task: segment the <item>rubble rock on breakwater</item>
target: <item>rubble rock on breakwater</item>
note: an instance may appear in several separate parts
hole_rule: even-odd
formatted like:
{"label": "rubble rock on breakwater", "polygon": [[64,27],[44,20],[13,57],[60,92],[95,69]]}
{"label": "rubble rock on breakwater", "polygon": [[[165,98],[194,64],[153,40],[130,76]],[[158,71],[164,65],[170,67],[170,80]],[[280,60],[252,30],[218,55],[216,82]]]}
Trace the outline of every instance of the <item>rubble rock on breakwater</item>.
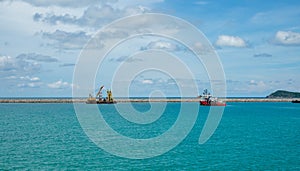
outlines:
{"label": "rubble rock on breakwater", "polygon": [[254,98],[228,98],[225,100],[223,101],[230,102],[292,102],[290,101],[295,100],[297,99],[289,98],[258,98],[260,99]]}
{"label": "rubble rock on breakwater", "polygon": [[28,98],[16,98],[18,99],[10,98],[12,99],[6,98],[8,99],[0,99],[0,103],[82,103],[86,101],[86,99],[73,99],[67,98],[69,99],[55,98],[36,98],[32,99]]}
{"label": "rubble rock on breakwater", "polygon": [[[75,99],[67,98],[7,98],[5,99],[0,99],[0,103],[85,103],[87,99],[81,98],[73,98]],[[173,98],[169,99],[163,98],[162,99],[156,98],[151,99],[145,98],[139,98],[133,99],[135,98],[125,99],[117,99],[119,98],[115,99],[118,103],[137,102],[199,102],[200,98]],[[300,98],[229,98],[225,99],[219,98],[227,102],[290,102],[293,100],[300,100]]]}

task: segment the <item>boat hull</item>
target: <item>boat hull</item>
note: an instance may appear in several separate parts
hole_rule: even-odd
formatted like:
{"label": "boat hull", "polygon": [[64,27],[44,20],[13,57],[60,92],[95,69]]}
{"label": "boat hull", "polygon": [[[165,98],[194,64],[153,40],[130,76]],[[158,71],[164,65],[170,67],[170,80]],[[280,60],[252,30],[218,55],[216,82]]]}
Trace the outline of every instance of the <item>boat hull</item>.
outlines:
{"label": "boat hull", "polygon": [[208,102],[206,101],[200,101],[200,105],[205,106],[226,106],[226,103],[225,102],[215,101]]}
{"label": "boat hull", "polygon": [[300,103],[300,100],[293,100],[292,103]]}
{"label": "boat hull", "polygon": [[88,100],[87,99],[86,104],[114,104],[118,102],[115,101],[92,101],[94,100],[90,101],[92,100]]}
{"label": "boat hull", "polygon": [[114,104],[118,102],[114,101],[108,101],[110,102],[106,101],[101,101],[99,102],[98,100],[97,104]]}

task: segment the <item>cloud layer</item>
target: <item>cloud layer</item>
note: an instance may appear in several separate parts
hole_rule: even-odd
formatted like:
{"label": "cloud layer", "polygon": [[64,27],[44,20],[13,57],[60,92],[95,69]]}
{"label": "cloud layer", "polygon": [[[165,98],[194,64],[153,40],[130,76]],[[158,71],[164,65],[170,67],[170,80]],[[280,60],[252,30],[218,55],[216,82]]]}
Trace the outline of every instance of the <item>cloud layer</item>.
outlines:
{"label": "cloud layer", "polygon": [[127,16],[139,14],[152,11],[150,9],[142,6],[128,6],[120,8],[114,7],[113,5],[106,3],[95,3],[90,5],[86,8],[81,16],[77,17],[71,14],[66,13],[62,14],[46,13],[42,13],[38,12],[33,15],[33,20],[37,22],[43,22],[52,25],[56,25],[61,23],[64,24],[68,24],[75,25],[86,28],[93,28],[98,29],[104,25],[109,23],[119,18]]}
{"label": "cloud layer", "polygon": [[51,33],[47,32],[41,32],[42,38],[52,41],[51,43],[48,43],[48,45],[57,49],[62,49],[66,50],[75,49],[81,49],[90,38],[90,36],[86,34],[86,33],[82,31],[78,32],[68,32],[60,30],[56,30],[56,31]]}
{"label": "cloud layer", "polygon": [[[54,6],[69,7],[81,7],[90,5],[90,4],[107,2],[107,0],[54,0],[50,1],[44,0],[23,0],[23,1],[35,6],[42,7]],[[111,1],[114,2],[114,0]]]}
{"label": "cloud layer", "polygon": [[267,58],[265,57],[269,58],[267,57],[272,57],[272,55],[267,53],[260,53],[258,54],[254,54],[253,57],[262,58]]}
{"label": "cloud layer", "polygon": [[58,59],[54,58],[50,56],[40,54],[34,53],[23,54],[25,53],[19,55],[15,58],[23,60],[29,60],[41,62],[58,62]]}
{"label": "cloud layer", "polygon": [[[176,16],[196,25],[204,33],[208,40],[213,41],[224,67],[227,77],[238,81],[228,85],[233,90],[231,94],[247,92],[267,92],[271,89],[283,87],[287,89],[299,90],[299,81],[297,73],[299,69],[299,49],[300,45],[299,8],[300,3],[295,1],[273,2],[271,6],[265,5],[257,9],[261,2],[255,1],[240,2],[236,3],[232,0],[226,3],[202,0],[195,0],[183,2],[175,2],[160,0],[80,0],[0,0],[1,21],[0,34],[0,74],[1,86],[0,95],[7,96],[37,95],[70,96],[71,80],[77,57],[80,51],[96,32],[104,26],[120,18],[132,15],[158,11]],[[133,58],[134,53],[143,53],[147,50],[160,50],[168,53],[172,52],[189,65],[193,67],[191,71],[198,71],[198,67],[190,57],[188,49],[177,41],[161,37],[147,39],[142,35],[140,40],[133,41],[127,40],[122,43],[117,51],[109,56],[110,65],[120,65],[124,62],[135,62],[138,66],[143,60]],[[146,24],[155,27],[155,23],[161,22],[161,18],[155,18],[151,21],[135,20],[137,24],[134,26],[124,23],[121,30],[111,29],[99,34],[101,38],[95,47],[102,48],[113,38],[127,39],[129,31]],[[158,79],[153,75],[139,79],[136,88],[140,88],[140,93],[150,90],[161,89],[167,85],[173,85],[174,82]],[[171,35],[180,34],[180,28],[171,24],[167,27],[159,26],[152,30],[139,30],[136,32],[151,32],[159,29]],[[194,47],[204,52],[207,50],[200,40],[194,43]],[[269,83],[266,79],[274,80],[273,84]],[[166,86],[166,91],[175,88]],[[292,78],[293,82],[284,80]],[[19,88],[24,91],[14,91]],[[247,8],[240,8],[246,4]],[[114,72],[111,68],[108,72]],[[187,81],[186,86],[191,84]],[[6,91],[11,88],[11,92]],[[220,9],[212,13],[216,9]]]}
{"label": "cloud layer", "polygon": [[41,66],[38,62],[34,61],[27,61],[26,59],[20,58],[15,58],[8,56],[0,56],[0,73],[4,74],[13,75],[15,72],[16,74],[23,73],[36,73],[40,71],[41,67]]}

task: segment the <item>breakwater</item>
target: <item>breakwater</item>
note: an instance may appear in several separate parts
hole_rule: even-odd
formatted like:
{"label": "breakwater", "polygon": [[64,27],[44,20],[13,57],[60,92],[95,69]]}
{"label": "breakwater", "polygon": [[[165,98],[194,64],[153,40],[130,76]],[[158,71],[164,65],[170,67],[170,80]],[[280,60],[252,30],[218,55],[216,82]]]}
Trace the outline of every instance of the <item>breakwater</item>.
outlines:
{"label": "breakwater", "polygon": [[[81,98],[72,98],[74,99],[68,98],[6,98],[2,98],[1,100],[0,98],[0,103],[85,103],[87,99]],[[199,102],[200,98],[173,98],[169,99],[165,98],[159,99],[161,98],[150,98],[152,99],[144,98],[134,98],[126,99],[124,98],[120,99],[116,98],[115,100],[119,103],[138,102]],[[223,101],[230,102],[290,102],[293,100],[300,100],[300,98],[225,98],[227,99],[222,99]]]}

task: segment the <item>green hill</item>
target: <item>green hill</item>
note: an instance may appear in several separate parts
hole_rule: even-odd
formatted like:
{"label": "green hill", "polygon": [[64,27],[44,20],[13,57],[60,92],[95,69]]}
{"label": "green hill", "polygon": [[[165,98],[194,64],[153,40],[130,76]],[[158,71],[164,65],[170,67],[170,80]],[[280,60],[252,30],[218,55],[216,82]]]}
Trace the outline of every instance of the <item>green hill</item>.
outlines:
{"label": "green hill", "polygon": [[300,98],[300,93],[298,92],[291,92],[283,90],[276,90],[278,91],[274,92],[267,96],[267,98]]}

